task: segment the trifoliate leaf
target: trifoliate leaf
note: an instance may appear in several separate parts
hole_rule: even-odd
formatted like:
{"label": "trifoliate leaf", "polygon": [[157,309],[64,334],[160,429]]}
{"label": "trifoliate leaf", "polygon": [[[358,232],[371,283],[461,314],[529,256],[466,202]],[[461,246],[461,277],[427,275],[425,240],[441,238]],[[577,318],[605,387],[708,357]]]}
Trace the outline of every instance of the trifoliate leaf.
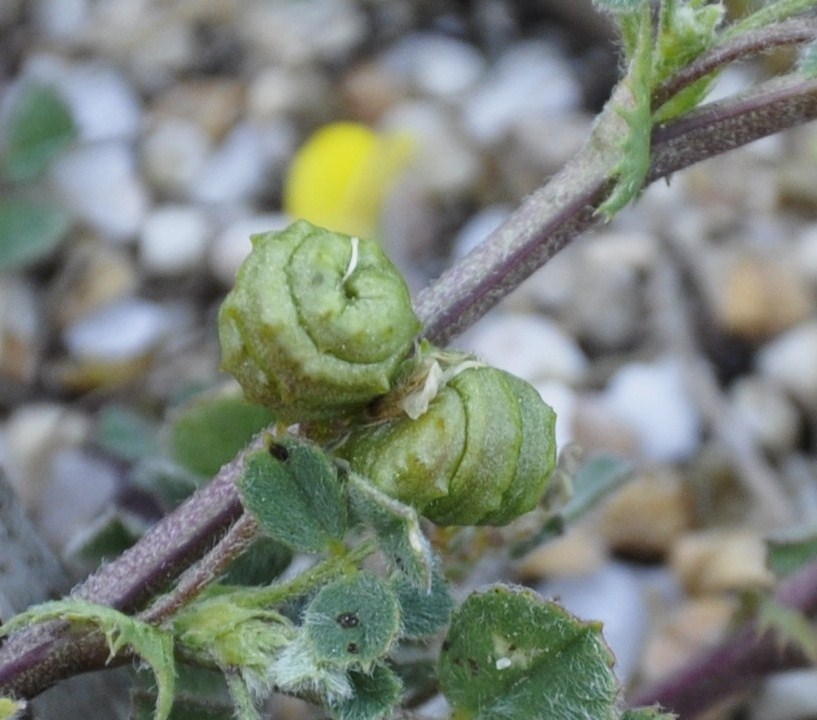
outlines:
{"label": "trifoliate leaf", "polygon": [[20,199],[0,199],[0,270],[13,270],[23,267],[46,257],[56,248],[70,227],[70,218],[66,212],[51,204]]}
{"label": "trifoliate leaf", "polygon": [[353,576],[335,581],[322,588],[308,606],[304,615],[304,631],[313,649],[315,658],[322,664],[344,667],[358,666],[365,668],[386,655],[399,633],[400,618],[398,598],[387,583],[368,571],[361,571]]}
{"label": "trifoliate leaf", "polygon": [[308,552],[316,552],[326,549],[332,542],[340,539],[346,528],[346,515],[336,468],[323,451],[307,441],[290,437],[270,439],[269,450],[256,451],[249,455],[238,485],[244,505],[257,519],[265,534],[297,550]]}
{"label": "trifoliate leaf", "polygon": [[413,508],[398,501],[377,488],[364,478],[354,473],[349,473],[347,486],[352,506],[361,520],[374,530],[381,548],[398,570],[405,575],[410,583],[426,590],[431,586],[433,563],[433,556],[430,544],[421,530],[417,513]]}
{"label": "trifoliate leaf", "polygon": [[397,703],[400,697],[401,683],[394,673],[384,665],[376,664],[369,673],[356,670],[350,671],[349,676],[353,690],[351,698],[329,705],[333,715],[337,720],[379,720],[390,716],[390,711]]}
{"label": "trifoliate leaf", "polygon": [[453,601],[448,584],[439,572],[434,572],[429,590],[413,585],[404,575],[398,575],[391,583],[397,595],[401,610],[401,636],[411,639],[417,639],[435,634],[448,624],[453,608]]}
{"label": "trifoliate leaf", "polygon": [[544,601],[531,590],[503,586],[495,586],[485,592],[471,595],[456,612],[440,656],[438,675],[442,692],[454,708],[457,719],[494,720],[521,718],[528,720],[551,720],[555,718],[592,718],[596,720],[615,720],[621,713],[616,707],[618,685],[612,671],[613,657],[602,637],[599,623],[581,622],[555,603]]}
{"label": "trifoliate leaf", "polygon": [[220,393],[199,396],[175,412],[170,420],[169,437],[170,452],[176,461],[192,472],[205,477],[211,477],[241,449],[245,446],[254,435],[274,421],[274,417],[270,410],[247,401],[237,393],[231,394]]}
{"label": "trifoliate leaf", "polygon": [[54,89],[40,85],[31,85],[24,88],[13,105],[5,132],[2,165],[5,176],[14,181],[31,180],[44,171],[49,164],[75,137],[76,131],[69,109]]}
{"label": "trifoliate leaf", "polygon": [[76,599],[70,599],[44,603],[33,607],[13,617],[5,624],[0,627],[0,637],[32,624],[53,620],[64,620],[73,623],[88,623],[96,626],[105,636],[112,657],[127,647],[150,667],[157,684],[157,698],[153,720],[168,720],[175,695],[175,670],[173,637],[170,633],[126,615],[110,607]]}

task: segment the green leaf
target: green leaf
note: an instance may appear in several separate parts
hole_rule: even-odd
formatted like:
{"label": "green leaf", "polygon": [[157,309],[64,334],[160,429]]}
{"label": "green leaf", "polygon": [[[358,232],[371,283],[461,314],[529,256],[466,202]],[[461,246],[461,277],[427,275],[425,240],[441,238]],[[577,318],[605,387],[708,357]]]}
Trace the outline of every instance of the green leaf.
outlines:
{"label": "green leaf", "polygon": [[379,545],[395,567],[405,575],[410,583],[427,590],[431,587],[434,559],[430,545],[421,530],[417,513],[413,508],[389,496],[356,473],[349,473],[347,480],[347,486],[352,506],[361,520],[375,532]]}
{"label": "green leaf", "polygon": [[809,78],[817,77],[817,41],[810,43],[803,48],[801,52],[797,67],[800,72]]}
{"label": "green leaf", "polygon": [[[226,687],[222,673],[214,670],[179,664],[177,668],[176,696],[168,720],[234,720],[234,706]],[[149,673],[139,670],[136,674],[134,685],[131,695],[132,703],[130,720],[150,720],[156,703],[156,691]]]}
{"label": "green leaf", "polygon": [[398,635],[400,620],[398,599],[387,583],[368,571],[361,571],[352,576],[335,581],[322,588],[308,606],[304,615],[304,630],[319,663],[340,667],[367,667],[387,654]]}
{"label": "green leaf", "polygon": [[14,616],[5,624],[0,627],[0,637],[32,624],[53,620],[64,620],[74,623],[89,623],[98,627],[104,634],[112,657],[126,647],[144,660],[151,669],[157,683],[157,699],[153,720],[168,720],[175,695],[175,670],[173,637],[170,633],[126,615],[110,607],[76,599],[70,599],[43,603]]}
{"label": "green leaf", "polygon": [[815,560],[817,556],[817,528],[812,528],[799,529],[795,532],[790,532],[785,536],[768,539],[766,543],[767,547],[767,566],[779,577],[784,577]]}
{"label": "green leaf", "polygon": [[555,718],[592,718],[596,720],[615,720],[621,715],[616,706],[618,685],[612,671],[613,657],[602,637],[599,623],[583,623],[554,603],[544,601],[531,590],[495,585],[484,593],[471,595],[456,612],[440,656],[438,675],[442,691],[454,709],[457,719],[498,720],[521,718],[528,720],[551,720]]}
{"label": "green leaf", "polygon": [[195,491],[203,482],[201,477],[190,472],[174,462],[162,457],[148,457],[140,462],[134,467],[130,477],[131,484],[154,495],[164,512],[170,512]]}
{"label": "green leaf", "polygon": [[24,711],[26,706],[26,701],[0,697],[0,720],[11,720],[16,717],[20,713]]}
{"label": "green leaf", "polygon": [[453,608],[453,601],[448,584],[439,572],[435,572],[429,589],[427,590],[411,583],[405,575],[398,575],[391,583],[397,595],[401,610],[401,636],[411,639],[417,639],[435,634],[448,624]]}
{"label": "green leaf", "polygon": [[256,706],[252,693],[245,680],[239,672],[232,670],[225,673],[225,676],[235,709],[235,717],[239,720],[261,720],[261,716]]}
{"label": "green leaf", "polygon": [[123,406],[117,405],[108,405],[99,414],[95,436],[95,441],[107,452],[117,458],[130,463],[157,454],[159,450],[156,424],[143,415]]}
{"label": "green leaf", "polygon": [[22,90],[11,110],[4,137],[2,163],[3,172],[11,181],[22,181],[34,179],[45,170],[51,162],[76,136],[76,130],[69,109],[54,89],[46,86],[31,84]]}
{"label": "green leaf", "polygon": [[95,565],[102,561],[114,558],[133,545],[142,535],[147,528],[146,522],[142,519],[121,509],[112,509],[81,532],[76,539],[72,541],[69,550],[70,556],[91,563]]}
{"label": "green leaf", "polygon": [[50,204],[19,199],[0,199],[0,271],[18,269],[42,259],[50,254],[58,245],[70,227],[70,218],[66,212]]}
{"label": "green leaf", "polygon": [[817,663],[817,633],[811,620],[800,610],[786,606],[769,597],[762,597],[759,602],[757,610],[757,623],[761,633],[771,631],[775,633],[781,649],[787,646],[795,647],[803,653],[813,663]]}
{"label": "green leaf", "polygon": [[290,564],[292,557],[292,552],[288,547],[270,538],[262,537],[255,541],[249,549],[230,564],[229,568],[221,580],[224,584],[250,586],[267,585],[280,575]]}
{"label": "green leaf", "polygon": [[220,394],[200,396],[178,410],[172,418],[169,430],[169,442],[171,453],[175,460],[192,472],[205,477],[210,477],[216,474],[223,464],[231,460],[249,441],[254,435],[274,421],[274,416],[268,409],[244,400],[239,394]]}
{"label": "green leaf", "polygon": [[314,553],[323,550],[342,537],[346,527],[346,515],[336,468],[323,451],[315,445],[293,437],[271,438],[269,449],[250,453],[247,458],[244,471],[237,482],[244,505],[256,518],[265,534],[297,550]]}
{"label": "green leaf", "polygon": [[402,686],[399,680],[391,670],[382,664],[376,664],[370,673],[354,670],[349,673],[353,693],[350,698],[330,705],[334,717],[338,720],[379,720],[390,716],[390,711],[398,702]]}
{"label": "green leaf", "polygon": [[572,481],[563,474],[565,488],[553,484],[554,491],[569,494],[569,498],[563,506],[552,511],[543,525],[541,530],[531,538],[514,546],[512,550],[512,557],[520,557],[544,542],[562,534],[565,529],[596,507],[605,498],[632,478],[633,470],[631,463],[613,455],[605,454],[590,459],[583,464]]}
{"label": "green leaf", "polygon": [[673,720],[678,717],[673,713],[669,713],[661,712],[658,708],[652,707],[645,707],[625,711],[620,720]]}

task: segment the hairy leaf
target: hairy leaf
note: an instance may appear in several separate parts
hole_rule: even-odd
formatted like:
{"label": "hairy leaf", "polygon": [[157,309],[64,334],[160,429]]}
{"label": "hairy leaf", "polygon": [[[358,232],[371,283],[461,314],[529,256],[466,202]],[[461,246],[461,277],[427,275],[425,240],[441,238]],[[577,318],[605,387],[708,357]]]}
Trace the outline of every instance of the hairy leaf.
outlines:
{"label": "hairy leaf", "polygon": [[340,720],[379,720],[390,716],[390,711],[399,700],[401,688],[401,683],[394,673],[388,668],[381,664],[376,664],[369,673],[354,670],[349,673],[349,678],[352,686],[353,692],[350,698],[329,705],[334,717]]}
{"label": "hairy leaf", "polygon": [[397,595],[401,610],[401,636],[411,639],[416,639],[432,635],[438,632],[449,622],[453,608],[453,601],[448,584],[439,572],[434,572],[429,590],[413,585],[404,575],[399,575],[393,580],[392,585]]}

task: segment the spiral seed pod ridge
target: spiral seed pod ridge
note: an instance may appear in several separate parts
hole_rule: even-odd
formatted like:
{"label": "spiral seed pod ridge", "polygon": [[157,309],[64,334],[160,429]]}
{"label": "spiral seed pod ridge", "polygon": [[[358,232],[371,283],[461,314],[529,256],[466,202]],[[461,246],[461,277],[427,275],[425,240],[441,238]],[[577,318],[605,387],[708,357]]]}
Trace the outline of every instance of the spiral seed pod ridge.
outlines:
{"label": "spiral seed pod ridge", "polygon": [[321,229],[303,220],[282,231],[252,236],[253,251],[238,271],[236,284],[224,300],[218,316],[223,368],[235,376],[249,399],[274,409],[281,421],[325,420],[347,415],[390,389],[396,370],[411,349],[420,325],[413,311],[408,290],[400,274],[375,242]]}

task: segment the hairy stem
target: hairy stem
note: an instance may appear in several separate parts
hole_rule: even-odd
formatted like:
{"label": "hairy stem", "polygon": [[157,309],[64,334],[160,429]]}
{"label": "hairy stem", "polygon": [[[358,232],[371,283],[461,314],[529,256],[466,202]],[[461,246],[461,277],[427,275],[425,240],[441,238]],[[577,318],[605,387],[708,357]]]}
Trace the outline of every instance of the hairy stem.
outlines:
{"label": "hairy stem", "polygon": [[[425,336],[441,344],[461,332],[582,231],[601,220],[596,210],[610,193],[623,122],[612,102],[597,121],[589,142],[572,163],[529,199],[484,243],[417,297],[416,309],[425,326]],[[94,574],[74,591],[73,596],[128,611],[136,611],[212,548],[242,513],[235,485],[247,453],[262,446],[261,436],[220,471],[216,478],[148,532],[132,549]],[[795,74],[762,84],[742,96],[704,107],[653,132],[650,181],[682,168],[751,141],[817,118],[817,82]],[[0,649],[0,694],[32,697],[63,677],[103,666],[108,653],[103,638],[97,634],[67,638],[60,623],[50,623],[13,634]],[[813,583],[817,590],[817,571]],[[612,101],[621,102],[621,94]]]}
{"label": "hairy stem", "polygon": [[[772,630],[761,632],[754,623],[747,623],[719,645],[703,654],[677,673],[653,686],[643,689],[630,699],[631,707],[658,703],[664,708],[676,713],[685,720],[693,720],[720,702],[739,692],[756,687],[759,680],[770,673],[809,665],[810,661],[801,650],[781,642]],[[781,583],[775,594],[775,600],[788,607],[810,615],[817,612],[817,561],[804,567]]]}

